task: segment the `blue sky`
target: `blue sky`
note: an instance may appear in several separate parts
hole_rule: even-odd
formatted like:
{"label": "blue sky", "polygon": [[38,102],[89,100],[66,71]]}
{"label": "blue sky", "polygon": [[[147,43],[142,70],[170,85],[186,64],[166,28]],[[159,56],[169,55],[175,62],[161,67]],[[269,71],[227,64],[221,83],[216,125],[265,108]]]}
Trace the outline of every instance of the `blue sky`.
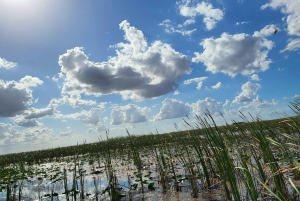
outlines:
{"label": "blue sky", "polygon": [[126,135],[126,128],[133,134],[146,134],[158,131],[163,133],[175,130],[174,123],[184,130],[183,119],[187,114],[192,120],[196,113],[202,118],[207,110],[211,112],[219,124],[224,123],[220,113],[229,121],[238,118],[239,112],[248,113],[267,119],[293,114],[288,107],[289,102],[299,96],[300,72],[300,1],[290,0],[251,1],[245,0],[234,1],[158,0],[145,1],[133,0],[124,1],[108,0],[94,1],[22,0],[1,0],[0,8],[0,154],[64,146],[79,143],[97,141],[99,136],[105,137],[105,129],[109,129],[110,137]]}

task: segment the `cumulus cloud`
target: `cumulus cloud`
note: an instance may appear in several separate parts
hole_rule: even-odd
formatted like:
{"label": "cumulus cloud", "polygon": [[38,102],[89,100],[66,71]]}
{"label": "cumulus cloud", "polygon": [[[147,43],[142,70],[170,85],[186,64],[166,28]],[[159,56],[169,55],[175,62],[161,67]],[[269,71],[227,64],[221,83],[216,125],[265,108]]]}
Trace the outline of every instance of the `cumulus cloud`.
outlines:
{"label": "cumulus cloud", "polygon": [[[300,49],[300,38],[296,38],[298,39],[293,39],[289,41],[289,42],[285,48],[286,49],[284,49],[279,52],[291,51],[295,51],[299,49]],[[300,18],[299,21],[300,23]]]}
{"label": "cumulus cloud", "polygon": [[267,102],[269,101],[263,100],[258,94],[255,99],[254,98],[250,104],[252,106],[256,108],[257,109],[265,108],[268,107],[273,106],[278,104],[278,101],[274,99],[273,98],[272,102]]}
{"label": "cumulus cloud", "polygon": [[193,103],[189,105],[192,109],[194,115],[199,115],[197,116],[203,115],[208,112],[213,115],[220,115],[218,114],[222,113],[222,109],[223,107],[221,102],[217,102],[215,99],[208,97],[203,100],[199,100],[195,103]]}
{"label": "cumulus cloud", "polygon": [[250,76],[251,80],[256,81],[260,81],[261,80],[258,75],[259,74],[253,74],[252,76],[251,74],[251,78]]}
{"label": "cumulus cloud", "polygon": [[258,94],[249,104],[241,106],[237,110],[242,112],[251,111],[253,112],[253,110],[262,111],[261,109],[277,105],[278,103],[278,101],[274,99],[270,102],[266,100],[263,100]]}
{"label": "cumulus cloud", "polygon": [[65,75],[65,81],[62,89],[62,93],[75,94],[83,94],[99,96],[105,94],[120,93],[124,99],[133,99],[137,100],[153,98],[163,95],[175,90],[178,86],[177,82],[181,79],[182,75],[187,74],[191,72],[189,59],[184,55],[176,51],[168,44],[159,41],[155,41],[149,46],[141,30],[131,26],[126,20],[120,23],[120,27],[125,33],[124,39],[128,42],[115,45],[117,56],[109,58],[108,62],[101,62],[101,63],[90,61],[85,53],[83,48],[78,47],[67,50],[67,52],[59,57],[59,63],[61,70]]}
{"label": "cumulus cloud", "polygon": [[36,77],[28,76],[28,75],[26,76],[22,78],[21,78],[19,82],[23,84],[28,87],[35,87],[39,85],[42,85],[43,83],[43,81]]}
{"label": "cumulus cloud", "polygon": [[229,105],[230,105],[231,102],[227,99],[226,99],[224,104],[221,106],[225,107]]}
{"label": "cumulus cloud", "polygon": [[0,57],[0,68],[4,68],[8,69],[13,68],[17,66],[17,63],[12,62],[8,61],[5,59]]}
{"label": "cumulus cloud", "polygon": [[271,34],[271,26],[268,25],[259,32],[255,32],[252,36],[244,33],[231,35],[227,33],[223,33],[220,37],[215,39],[211,37],[203,40],[200,44],[204,50],[202,53],[197,52],[193,53],[196,55],[192,59],[193,62],[203,62],[206,67],[206,71],[211,71],[209,72],[216,73],[221,72],[230,76],[233,77],[239,73],[245,75],[249,75],[258,72],[267,70],[269,68],[269,64],[273,61],[267,59],[268,52],[273,48],[273,42],[266,39],[265,37],[267,34]]}
{"label": "cumulus cloud", "polygon": [[74,93],[72,94],[66,95],[62,95],[62,97],[60,98],[54,98],[50,101],[50,105],[56,106],[64,104],[67,104],[75,108],[79,107],[80,106],[89,106],[98,104],[93,100],[86,100],[82,99],[80,94],[76,94]]}
{"label": "cumulus cloud", "polygon": [[252,100],[251,96],[255,95],[260,87],[260,84],[253,84],[249,81],[244,84],[243,84],[241,88],[242,88],[242,91],[238,96],[237,95],[233,101],[233,103],[236,103],[247,102]]}
{"label": "cumulus cloud", "polygon": [[189,0],[181,0],[183,1],[177,3],[178,5],[179,11],[182,16],[194,18],[200,15],[203,16],[203,22],[205,25],[207,30],[210,30],[214,28],[219,21],[223,19],[224,14],[223,11],[217,8],[214,8],[212,4],[204,1],[200,2],[195,5],[191,5],[191,1]]}
{"label": "cumulus cloud", "polygon": [[221,87],[221,82],[218,82],[216,85],[212,86],[212,89],[217,89]]}
{"label": "cumulus cloud", "polygon": [[19,118],[15,118],[14,121],[15,124],[22,127],[31,127],[42,126],[42,124],[36,120],[34,119],[26,119],[18,117]]}
{"label": "cumulus cloud", "polygon": [[26,119],[30,119],[28,120],[32,119],[39,118],[46,116],[52,116],[55,112],[55,108],[50,106],[49,108],[49,106],[46,108],[37,109],[35,108],[31,108],[25,111],[24,114],[24,118]]}
{"label": "cumulus cloud", "polygon": [[136,123],[145,122],[149,120],[151,111],[151,109],[146,107],[140,107],[134,104],[127,104],[129,105],[121,106],[120,106],[113,108],[110,114],[111,121],[110,122],[111,125],[117,125],[125,123],[131,123],[129,124]]}
{"label": "cumulus cloud", "polygon": [[105,129],[105,128],[102,122],[101,121],[101,115],[104,111],[104,109],[102,108],[92,108],[89,110],[82,110],[79,112],[69,114],[65,115],[60,113],[58,113],[54,116],[57,118],[66,119],[74,119],[79,120],[86,125],[90,127],[90,129],[96,129],[97,131],[101,131]]}
{"label": "cumulus cloud", "polygon": [[31,87],[35,87],[43,83],[39,78],[28,76],[23,77],[19,82],[15,81],[8,81],[6,82],[2,80],[0,80],[0,117],[13,117],[21,113],[25,110],[26,110],[28,105],[32,104],[33,99]]}
{"label": "cumulus cloud", "polygon": [[49,142],[50,139],[52,139],[52,129],[50,129],[46,127],[37,127],[24,129],[23,131],[19,131],[14,128],[11,124],[0,123],[0,145],[8,146],[11,145],[16,145],[16,144],[20,145],[20,143],[26,144],[27,143],[42,143]]}
{"label": "cumulus cloud", "polygon": [[263,9],[269,7],[273,9],[280,9],[283,14],[287,14],[287,18],[286,18],[288,34],[300,36],[300,28],[299,24],[300,18],[300,2],[296,0],[271,0],[270,3],[265,4],[260,8]]}
{"label": "cumulus cloud", "polygon": [[196,87],[199,91],[201,89],[203,82],[203,81],[207,79],[207,77],[197,77],[199,78],[194,78],[186,80],[184,82],[185,85],[191,84],[192,82],[196,82],[197,83],[197,87]]}
{"label": "cumulus cloud", "polygon": [[184,117],[185,115],[189,115],[190,111],[190,109],[189,105],[175,99],[171,99],[167,98],[162,102],[162,106],[159,113],[154,117],[154,120],[173,119],[172,118]]}
{"label": "cumulus cloud", "polygon": [[197,29],[187,30],[184,27],[190,24],[196,23],[195,22],[195,21],[191,19],[184,22],[183,25],[180,24],[176,27],[173,25],[169,19],[162,21],[159,25],[164,27],[166,33],[178,33],[184,36],[189,36],[195,32],[196,30]]}
{"label": "cumulus cloud", "polygon": [[66,138],[70,138],[70,137],[75,135],[73,131],[69,129],[66,131],[59,132],[61,133],[59,134],[58,138],[63,138],[61,137]]}
{"label": "cumulus cloud", "polygon": [[173,95],[177,95],[182,94],[177,90],[175,91],[174,91]]}

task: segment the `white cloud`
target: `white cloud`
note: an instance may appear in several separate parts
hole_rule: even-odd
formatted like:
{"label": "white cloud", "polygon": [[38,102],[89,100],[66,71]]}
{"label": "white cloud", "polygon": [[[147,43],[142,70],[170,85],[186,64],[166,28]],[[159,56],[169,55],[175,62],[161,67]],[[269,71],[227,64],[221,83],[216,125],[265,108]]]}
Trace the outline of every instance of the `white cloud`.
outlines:
{"label": "white cloud", "polygon": [[73,131],[69,129],[67,131],[63,131],[59,133],[61,134],[57,137],[60,138],[70,138],[70,137],[75,135]]}
{"label": "white cloud", "polygon": [[204,17],[203,19],[203,23],[205,24],[207,30],[209,30],[213,29],[216,25],[216,23],[223,19],[224,14],[222,10],[213,7],[213,5],[204,1],[195,5],[190,5],[191,1],[189,0],[182,0],[181,2],[177,3],[178,5],[179,11],[182,16],[194,18],[200,15]]}
{"label": "white cloud", "polygon": [[189,105],[192,109],[194,115],[199,115],[197,116],[203,115],[208,112],[213,115],[220,115],[218,114],[222,113],[222,109],[223,107],[221,102],[217,102],[215,99],[208,97],[203,100],[199,100],[195,103],[193,103]]}
{"label": "white cloud", "polygon": [[260,81],[261,80],[258,75],[259,74],[255,74],[251,75],[251,80],[256,81]]}
{"label": "white cloud", "polygon": [[175,91],[174,91],[173,95],[177,95],[182,94],[177,90]]}
{"label": "white cloud", "polygon": [[300,18],[300,1],[296,0],[271,0],[270,3],[264,4],[265,5],[261,6],[261,9],[266,9],[264,8],[270,7],[273,9],[278,9],[280,8],[282,13],[288,15],[286,19],[287,25],[288,34],[300,36],[300,28],[299,24]]}
{"label": "white cloud", "polygon": [[28,76],[28,75],[20,79],[20,83],[22,83],[27,86],[30,87],[35,87],[39,85],[42,85],[43,83],[43,81],[36,77]]}
{"label": "white cloud", "polygon": [[260,84],[253,84],[249,81],[244,84],[243,84],[241,88],[242,88],[242,92],[237,96],[235,98],[233,101],[233,103],[238,103],[251,101],[252,100],[251,96],[255,95],[260,87]]}
{"label": "white cloud", "polygon": [[236,22],[236,24],[237,26],[245,24],[248,24],[250,22],[248,21],[244,21],[240,22]]}
{"label": "white cloud", "polygon": [[46,107],[48,108],[35,109],[37,108],[31,108],[25,111],[24,114],[23,113],[25,119],[33,119],[40,118],[46,116],[52,116],[55,112],[55,108],[50,106]]}
{"label": "white cloud", "polygon": [[259,32],[257,32],[252,36],[244,33],[231,35],[227,33],[223,33],[220,37],[215,39],[211,37],[203,40],[200,44],[204,50],[202,53],[197,52],[193,53],[196,55],[192,59],[193,62],[203,62],[206,67],[206,71],[211,71],[209,72],[216,73],[221,72],[230,76],[233,77],[239,73],[244,75],[248,75],[252,74],[256,72],[264,71],[268,69],[269,65],[272,61],[267,59],[268,52],[273,48],[273,42],[268,40],[264,38],[266,35],[271,33],[270,31],[271,29],[268,25]]}
{"label": "white cloud", "polygon": [[139,100],[153,98],[163,95],[175,90],[178,86],[177,82],[181,79],[182,75],[187,74],[191,72],[189,59],[184,55],[176,51],[168,44],[158,41],[154,41],[149,47],[142,32],[129,24],[126,20],[120,23],[120,27],[125,33],[124,38],[128,43],[120,43],[115,46],[117,49],[117,56],[108,58],[110,59],[106,62],[99,63],[88,60],[88,56],[83,52],[83,48],[77,47],[69,50],[64,54],[59,57],[59,63],[61,70],[65,75],[65,81],[62,89],[62,93],[75,94],[83,94],[99,96],[105,94],[120,93],[124,99],[130,99]]}
{"label": "white cloud", "polygon": [[258,114],[259,113],[262,111],[261,109],[277,105],[278,103],[278,101],[274,99],[273,98],[272,102],[269,102],[265,100],[262,100],[260,96],[258,94],[255,99],[252,100],[249,104],[241,106],[236,110],[243,112],[251,112],[252,114],[253,110],[256,110]]}
{"label": "white cloud", "polygon": [[0,123],[0,145],[9,146],[11,145],[33,143],[38,144],[45,143],[49,142],[49,140],[53,139],[52,135],[52,129],[50,129],[46,127],[37,127],[24,129],[23,131],[19,131],[14,128],[11,124],[8,124]]}
{"label": "white cloud", "polygon": [[18,117],[14,119],[14,123],[19,126],[26,127],[31,127],[42,126],[42,124],[36,120],[34,119],[26,119]]}
{"label": "white cloud", "polygon": [[288,29],[288,33],[291,35],[295,35],[300,36],[300,29],[299,24],[300,18],[300,14],[293,14],[295,15],[290,15],[287,17]]}
{"label": "white cloud", "polygon": [[296,94],[291,98],[294,98],[295,99],[300,97],[300,95]]}
{"label": "white cloud", "polygon": [[75,108],[81,106],[89,106],[98,104],[93,100],[86,100],[82,99],[80,94],[77,94],[73,93],[69,95],[62,95],[62,97],[60,98],[54,98],[50,101],[50,105],[56,106],[64,104],[67,104]]}
{"label": "white cloud", "polygon": [[185,115],[189,115],[190,111],[190,107],[186,104],[181,101],[175,100],[177,99],[171,99],[167,98],[162,102],[162,106],[159,113],[154,117],[154,120],[173,119],[172,118],[184,117]]}
{"label": "white cloud", "polygon": [[[289,42],[285,48],[286,49],[284,49],[279,52],[291,51],[295,51],[299,49],[300,49],[300,38],[296,38],[298,39],[293,39],[289,41]],[[300,18],[299,21],[300,23]]]}
{"label": "white cloud", "polygon": [[104,126],[102,122],[100,117],[103,112],[104,112],[103,108],[92,108],[89,110],[82,110],[79,112],[65,115],[60,113],[58,113],[54,116],[57,118],[66,119],[66,118],[79,120],[92,129],[97,129],[95,130],[100,131],[104,130]]}
{"label": "white cloud", "polygon": [[183,27],[188,25],[194,23],[192,19],[185,21],[183,25],[179,24],[177,29],[174,25],[172,25],[170,20],[168,19],[163,21],[158,25],[165,27],[165,32],[168,33],[178,33],[184,36],[189,36],[195,32],[196,30],[197,29],[187,30],[183,28]]}
{"label": "white cloud", "polygon": [[121,106],[120,106],[113,108],[110,114],[111,119],[110,124],[112,125],[116,125],[126,123],[131,123],[129,124],[136,123],[145,122],[149,120],[150,116],[151,110],[150,108],[144,107],[142,108],[134,104],[127,104],[129,105]]}
{"label": "white cloud", "polygon": [[278,104],[278,101],[274,99],[273,98],[272,102],[269,102],[265,100],[262,100],[258,94],[255,99],[252,100],[251,105],[252,106],[256,108],[257,109],[265,108],[268,107],[273,106]]}
{"label": "white cloud", "polygon": [[61,79],[64,79],[64,74],[61,72],[57,74],[51,78],[52,80],[56,82]]}
{"label": "white cloud", "polygon": [[212,86],[212,89],[217,89],[221,87],[221,82],[218,82],[216,85]]}
{"label": "white cloud", "polygon": [[4,68],[8,69],[13,68],[17,66],[17,63],[12,62],[8,61],[5,59],[0,57],[0,68]]}
{"label": "white cloud", "polygon": [[88,125],[96,126],[99,125],[100,121],[100,115],[101,115],[103,111],[101,109],[97,108],[92,108],[88,111],[84,110],[80,112],[81,113],[77,115],[76,118],[77,119],[81,120],[84,123]]}
{"label": "white cloud", "polygon": [[23,111],[27,109],[27,105],[28,105],[32,104],[33,100],[32,91],[29,87],[34,87],[38,85],[43,83],[39,78],[28,76],[23,77],[19,82],[15,81],[10,81],[6,82],[2,80],[0,80],[0,117],[12,117],[23,112]]}
{"label": "white cloud", "polygon": [[192,82],[196,82],[197,83],[197,87],[196,87],[199,91],[201,89],[203,82],[203,81],[207,79],[207,77],[197,77],[199,78],[194,78],[186,80],[184,82],[185,85],[191,84]]}
{"label": "white cloud", "polygon": [[186,20],[183,24],[183,26],[187,26],[195,23],[196,21],[193,19],[190,19]]}
{"label": "white cloud", "polygon": [[222,106],[224,107],[230,105],[231,102],[227,99],[226,99],[224,104]]}

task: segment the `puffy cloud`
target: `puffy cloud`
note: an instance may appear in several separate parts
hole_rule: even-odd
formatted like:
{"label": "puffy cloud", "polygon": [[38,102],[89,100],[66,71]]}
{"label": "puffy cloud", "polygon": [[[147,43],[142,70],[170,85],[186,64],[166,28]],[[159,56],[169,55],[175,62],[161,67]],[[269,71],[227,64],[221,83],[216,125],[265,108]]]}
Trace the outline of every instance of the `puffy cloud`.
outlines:
{"label": "puffy cloud", "polygon": [[81,111],[82,112],[77,115],[76,114],[76,119],[78,119],[82,121],[84,123],[89,125],[96,126],[100,123],[100,115],[102,114],[102,110],[98,108],[92,108],[88,111],[85,110]]}
{"label": "puffy cloud", "polygon": [[251,80],[256,81],[260,81],[261,80],[258,75],[259,74],[255,74],[251,75]]}
{"label": "puffy cloud", "polygon": [[182,117],[186,115],[189,115],[190,111],[190,107],[186,104],[181,101],[175,100],[177,99],[171,99],[167,98],[162,102],[162,106],[159,113],[154,117],[154,120],[159,120],[175,118]]}
{"label": "puffy cloud", "polygon": [[50,101],[50,105],[57,106],[63,104],[67,104],[73,107],[86,106],[95,105],[97,104],[96,101],[92,100],[87,100],[81,99],[81,95],[79,94],[73,94],[75,93],[68,95],[62,95],[62,97],[57,99],[58,98],[54,98]]}
{"label": "puffy cloud", "polygon": [[[255,31],[253,35],[254,37],[258,37],[263,38],[274,34],[275,29],[278,29],[279,32],[279,28],[278,28],[273,24],[269,25],[267,25],[259,31]],[[272,43],[268,44],[270,45],[269,49],[271,49],[273,45]]]}
{"label": "puffy cloud", "polygon": [[[298,39],[293,39],[289,41],[289,42],[283,51],[282,49],[281,52],[290,51],[295,51],[299,49],[300,49],[300,38],[296,38]],[[299,21],[300,23],[300,18]],[[299,26],[299,23],[298,24]]]}
{"label": "puffy cloud", "polygon": [[231,35],[227,33],[223,33],[220,37],[215,39],[211,37],[203,40],[200,44],[205,50],[201,53],[197,52],[193,53],[196,55],[192,59],[193,62],[203,62],[206,67],[206,70],[215,73],[221,72],[230,76],[233,77],[239,73],[245,75],[249,75],[258,72],[268,70],[271,60],[267,60],[267,55],[270,49],[271,50],[273,46],[273,42],[268,40],[263,37],[270,33],[270,26],[264,28],[259,32],[254,33],[252,36],[244,33]]}
{"label": "puffy cloud", "polygon": [[183,25],[179,24],[177,28],[170,23],[172,22],[168,19],[163,21],[158,25],[165,27],[165,32],[168,33],[179,33],[184,36],[189,36],[195,32],[196,30],[197,29],[187,30],[182,27],[189,25],[190,24],[196,23],[195,22],[195,21],[191,19],[186,21],[185,21]]}
{"label": "puffy cloud", "polygon": [[13,117],[27,109],[27,105],[33,104],[32,103],[33,99],[31,87],[34,87],[43,83],[39,78],[28,76],[22,78],[19,82],[15,81],[10,81],[6,82],[2,80],[0,80],[0,117]]}
{"label": "puffy cloud", "polygon": [[50,129],[46,127],[35,127],[31,128],[24,129],[24,130],[21,135],[19,140],[22,142],[35,143],[45,143],[49,142],[49,140],[53,139],[52,133],[52,129]]}
{"label": "puffy cloud", "polygon": [[101,121],[100,117],[104,110],[102,109],[104,108],[92,108],[89,110],[82,110],[79,112],[65,115],[60,113],[56,114],[56,118],[66,118],[79,120],[88,126],[92,127],[89,129],[95,129],[99,131],[100,131],[104,130],[104,126]]}
{"label": "puffy cloud", "polygon": [[193,19],[189,19],[185,21],[182,26],[187,26],[191,24],[194,24],[196,21]]}
{"label": "puffy cloud", "polygon": [[264,4],[265,5],[261,6],[261,9],[266,9],[264,8],[271,7],[272,9],[276,9],[280,8],[282,13],[286,14],[288,15],[286,19],[287,25],[288,34],[292,35],[296,35],[300,36],[300,28],[299,24],[300,18],[300,2],[296,0],[271,0],[270,3]]}
{"label": "puffy cloud", "polygon": [[261,98],[258,94],[255,99],[252,100],[249,104],[245,105],[242,106],[237,109],[237,111],[246,112],[253,112],[253,110],[258,110],[258,112],[263,111],[260,109],[277,105],[278,103],[278,101],[274,99],[270,102],[266,100],[261,99]]}
{"label": "puffy cloud", "polygon": [[61,70],[65,75],[65,79],[62,91],[63,93],[76,94],[83,93],[89,95],[93,95],[97,96],[105,94],[120,93],[124,99],[133,99],[138,100],[158,97],[175,90],[178,86],[177,82],[181,79],[182,75],[187,74],[191,72],[189,59],[184,55],[174,50],[171,46],[160,41],[155,41],[149,47],[142,32],[134,27],[132,27],[126,20],[120,23],[120,27],[125,33],[124,38],[128,43],[120,43],[115,46],[117,49],[117,56],[109,58],[107,62],[100,63],[89,61],[87,55],[83,52],[83,48],[76,47],[76,48],[67,50],[67,52],[59,57],[59,63]]}
{"label": "puffy cloud", "polygon": [[191,84],[192,82],[196,82],[197,83],[197,87],[196,87],[199,91],[201,89],[203,82],[203,81],[207,79],[207,77],[197,77],[199,78],[194,78],[186,80],[184,82],[185,85]]}
{"label": "puffy cloud", "polygon": [[22,83],[27,86],[30,87],[35,87],[39,85],[42,85],[43,83],[43,81],[36,77],[28,76],[28,75],[20,79],[20,83]]}
{"label": "puffy cloud", "polygon": [[221,82],[218,82],[216,85],[212,86],[212,89],[217,89],[221,87]]}
{"label": "puffy cloud", "polygon": [[25,112],[24,113],[24,118],[29,120],[31,119],[40,118],[46,116],[52,116],[55,112],[55,108],[53,107],[49,107],[49,106],[46,108],[39,109],[33,108],[31,108]]}
{"label": "puffy cloud", "polygon": [[288,33],[291,35],[295,35],[300,36],[300,29],[299,24],[300,18],[300,14],[293,14],[295,15],[290,15],[287,17],[288,29]]}
{"label": "puffy cloud", "polygon": [[70,138],[70,137],[75,135],[73,131],[69,129],[67,131],[63,131],[59,133],[61,134],[57,137],[59,138],[63,137],[64,138]]}
{"label": "puffy cloud", "polygon": [[222,109],[223,107],[221,102],[217,102],[215,99],[208,97],[203,100],[199,100],[195,103],[193,103],[189,105],[192,109],[194,115],[203,115],[208,112],[211,114],[216,115],[220,115],[218,114],[222,113]]}
{"label": "puffy cloud", "polygon": [[253,84],[250,81],[246,82],[246,83],[242,85],[242,91],[238,96],[237,95],[233,101],[233,103],[237,103],[250,101],[252,100],[251,96],[255,95],[260,87],[260,84]]}
{"label": "puffy cloud", "polygon": [[262,100],[260,96],[258,94],[255,99],[253,99],[250,105],[258,109],[264,108],[276,105],[278,104],[278,101],[274,99],[273,98],[272,102],[269,102],[265,100]]}
{"label": "puffy cloud", "polygon": [[177,90],[175,91],[174,91],[173,95],[177,95],[182,94]]}
{"label": "puffy cloud", "polygon": [[42,143],[49,142],[49,140],[53,138],[51,134],[52,134],[52,129],[50,129],[46,127],[37,127],[24,129],[23,131],[19,131],[14,128],[11,124],[8,124],[0,123],[0,145],[6,145],[4,146],[14,145],[22,143]]}
{"label": "puffy cloud", "polygon": [[216,23],[223,19],[224,14],[222,10],[213,7],[213,5],[204,1],[195,5],[190,5],[192,1],[188,0],[182,0],[181,2],[177,3],[178,5],[179,11],[182,16],[194,18],[200,15],[204,17],[203,19],[203,23],[205,24],[207,30],[209,30],[213,29],[216,25]]}
{"label": "puffy cloud", "polygon": [[226,99],[224,104],[222,106],[224,107],[230,105],[231,102],[227,99]]}
{"label": "puffy cloud", "polygon": [[148,121],[151,111],[152,110],[146,107],[141,108],[134,104],[127,104],[129,105],[121,106],[120,106],[113,108],[110,114],[111,119],[110,124],[113,125],[117,125],[125,123],[137,123],[144,122]]}
{"label": "puffy cloud", "polygon": [[14,123],[19,126],[26,127],[31,127],[42,126],[42,124],[36,120],[34,119],[26,119],[18,117],[19,118],[15,118]]}
{"label": "puffy cloud", "polygon": [[0,68],[4,68],[8,69],[13,68],[17,66],[17,63],[12,62],[8,61],[5,59],[0,57]]}

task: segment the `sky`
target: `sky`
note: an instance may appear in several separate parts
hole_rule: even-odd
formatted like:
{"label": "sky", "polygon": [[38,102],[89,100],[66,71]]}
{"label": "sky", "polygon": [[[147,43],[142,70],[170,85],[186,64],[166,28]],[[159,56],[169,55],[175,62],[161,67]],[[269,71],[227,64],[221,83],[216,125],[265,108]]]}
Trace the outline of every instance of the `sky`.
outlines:
{"label": "sky", "polygon": [[270,119],[294,115],[288,106],[300,93],[300,0],[271,0],[261,1],[239,0],[235,1],[213,0],[209,1],[195,0],[128,0],[124,1],[112,0],[89,0],[85,1],[57,0],[0,0],[0,154],[19,152],[59,147],[97,141],[106,138],[105,130],[109,130],[109,137],[126,136],[126,129],[132,134],[164,133],[187,129],[183,119],[190,118],[191,123],[195,125],[195,116],[204,117],[208,110],[219,125],[236,120],[240,121],[240,112],[265,119]]}

